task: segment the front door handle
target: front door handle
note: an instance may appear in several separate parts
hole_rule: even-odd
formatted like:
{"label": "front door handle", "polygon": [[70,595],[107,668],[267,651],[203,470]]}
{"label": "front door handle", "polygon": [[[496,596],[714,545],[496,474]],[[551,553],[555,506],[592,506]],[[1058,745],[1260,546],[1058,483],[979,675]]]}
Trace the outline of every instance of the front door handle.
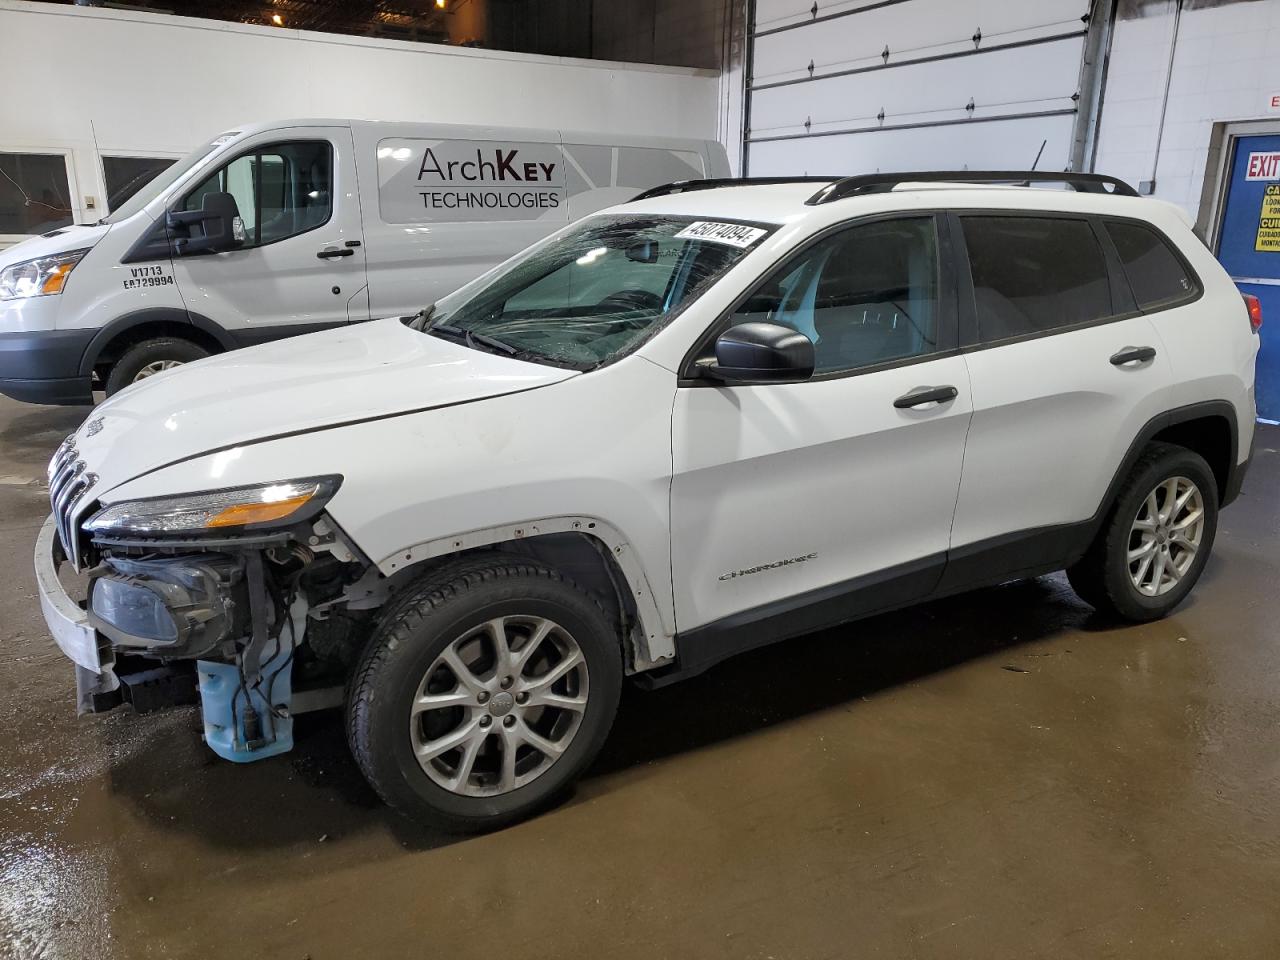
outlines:
{"label": "front door handle", "polygon": [[321,259],[328,259],[353,256],[355,252],[353,249],[348,249],[330,248],[321,250],[317,253],[317,257]]}
{"label": "front door handle", "polygon": [[945,386],[919,387],[896,399],[893,404],[895,408],[904,409],[917,407],[929,403],[944,403],[955,399],[958,395],[957,387],[946,385]]}
{"label": "front door handle", "polygon": [[1147,362],[1153,360],[1157,353],[1156,349],[1149,346],[1143,347],[1125,347],[1110,357],[1110,364],[1120,366],[1132,363]]}

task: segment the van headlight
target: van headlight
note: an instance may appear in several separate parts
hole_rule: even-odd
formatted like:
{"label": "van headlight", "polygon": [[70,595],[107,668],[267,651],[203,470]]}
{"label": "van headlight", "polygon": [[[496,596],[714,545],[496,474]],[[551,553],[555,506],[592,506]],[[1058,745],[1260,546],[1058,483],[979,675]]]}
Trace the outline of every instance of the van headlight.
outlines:
{"label": "van headlight", "polygon": [[83,525],[91,534],[161,536],[222,531],[230,533],[276,528],[301,522],[316,516],[342,483],[340,476],[326,476],[182,495],[121,502],[107,505]]}
{"label": "van headlight", "polygon": [[71,272],[88,251],[87,248],[34,259],[10,265],[0,270],[0,299],[7,300],[57,294],[61,293]]}

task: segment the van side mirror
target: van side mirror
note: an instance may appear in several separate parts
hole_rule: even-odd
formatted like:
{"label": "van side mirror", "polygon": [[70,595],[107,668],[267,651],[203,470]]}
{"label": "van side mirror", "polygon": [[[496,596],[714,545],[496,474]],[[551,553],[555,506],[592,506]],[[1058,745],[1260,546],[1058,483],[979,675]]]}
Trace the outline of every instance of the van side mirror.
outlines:
{"label": "van side mirror", "polygon": [[203,196],[201,209],[172,211],[167,214],[166,224],[174,237],[173,242],[174,252],[179,256],[227,251],[238,248],[244,242],[244,229],[235,199],[230,193],[208,193]]}
{"label": "van side mirror", "polygon": [[715,361],[702,368],[711,376],[730,383],[781,383],[806,381],[812,376],[815,366],[814,344],[805,334],[780,324],[755,321],[736,325],[723,332],[715,343]]}

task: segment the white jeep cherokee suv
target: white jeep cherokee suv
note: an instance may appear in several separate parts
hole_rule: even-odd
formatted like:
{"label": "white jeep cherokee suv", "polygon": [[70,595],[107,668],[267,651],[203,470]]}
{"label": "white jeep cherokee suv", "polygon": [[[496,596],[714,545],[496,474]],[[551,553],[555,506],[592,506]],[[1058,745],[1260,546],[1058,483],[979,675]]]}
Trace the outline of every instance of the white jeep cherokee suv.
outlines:
{"label": "white jeep cherokee suv", "polygon": [[[674,184],[575,223],[412,318],[394,318],[216,357],[148,379],[109,400],[57,451],[50,468],[53,514],[38,539],[36,561],[43,609],[54,638],[76,665],[81,709],[105,709],[125,699],[140,711],[200,697],[208,746],[231,760],[254,760],[290,749],[294,713],[344,704],[353,755],[379,794],[405,813],[455,829],[489,828],[548,804],[591,762],[610,730],[624,677],[665,684],[748,648],[960,590],[1064,569],[1081,597],[1105,613],[1136,622],[1163,616],[1187,595],[1207,562],[1220,508],[1238,495],[1253,439],[1256,315],[1176,209],[1099,175],[967,174]],[[87,601],[73,601],[57,570],[65,562],[88,575]]]}

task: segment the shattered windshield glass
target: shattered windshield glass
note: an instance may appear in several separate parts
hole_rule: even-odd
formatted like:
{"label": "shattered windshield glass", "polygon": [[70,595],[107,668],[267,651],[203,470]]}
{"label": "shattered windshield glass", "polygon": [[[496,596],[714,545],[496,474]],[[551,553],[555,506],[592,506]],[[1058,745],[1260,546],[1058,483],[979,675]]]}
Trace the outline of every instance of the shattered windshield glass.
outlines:
{"label": "shattered windshield glass", "polygon": [[744,224],[649,215],[592,217],[549,243],[536,248],[491,279],[474,284],[445,299],[424,314],[424,332],[461,341],[472,347],[585,370],[629,353],[692,301],[770,231],[766,228]]}

